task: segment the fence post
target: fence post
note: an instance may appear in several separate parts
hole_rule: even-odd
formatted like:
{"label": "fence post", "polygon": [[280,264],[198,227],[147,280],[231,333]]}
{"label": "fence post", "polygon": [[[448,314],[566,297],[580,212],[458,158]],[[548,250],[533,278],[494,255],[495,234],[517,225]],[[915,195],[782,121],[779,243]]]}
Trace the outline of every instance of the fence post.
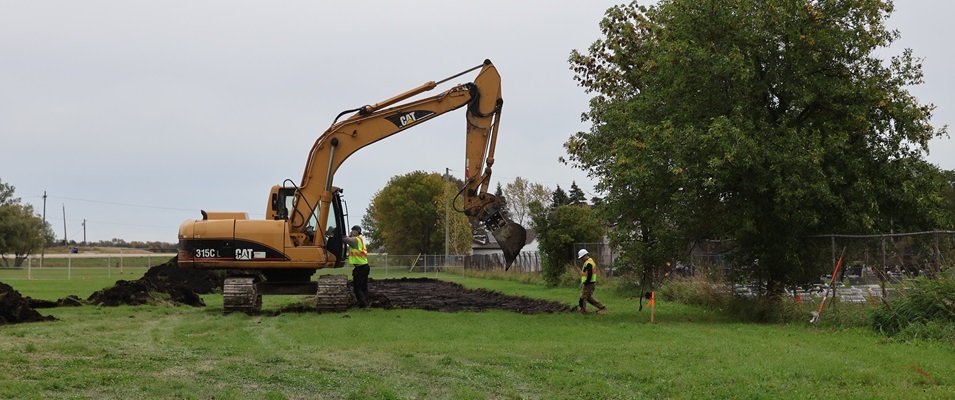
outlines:
{"label": "fence post", "polygon": [[71,266],[72,254],[68,254],[68,280],[71,280]]}
{"label": "fence post", "polygon": [[880,275],[881,287],[882,295],[883,299],[887,299],[886,286],[886,276],[887,272],[886,257],[885,241],[885,237],[883,234],[881,243],[882,251],[882,272]]}
{"label": "fence post", "polygon": [[108,279],[111,279],[111,266],[108,260],[107,265],[108,276],[107,274]]}

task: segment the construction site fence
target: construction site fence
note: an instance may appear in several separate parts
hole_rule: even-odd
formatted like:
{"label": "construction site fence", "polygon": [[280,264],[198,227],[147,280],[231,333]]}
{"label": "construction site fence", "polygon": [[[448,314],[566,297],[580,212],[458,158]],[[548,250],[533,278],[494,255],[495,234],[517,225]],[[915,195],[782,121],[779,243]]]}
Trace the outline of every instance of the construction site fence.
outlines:
{"label": "construction site fence", "polygon": [[[381,267],[386,269],[395,268],[402,268],[412,271],[433,271],[445,268],[458,268],[472,270],[493,270],[504,269],[505,263],[503,254],[450,255],[421,254],[417,255],[401,255],[379,254],[371,253],[368,257],[370,266],[374,268]],[[541,272],[541,259],[539,252],[520,252],[508,271],[533,272]]]}
{"label": "construction site fence", "polygon": [[[861,302],[876,301],[901,295],[913,279],[955,276],[955,231],[929,231],[864,235],[842,234],[830,234],[807,237],[801,239],[800,260],[807,274],[803,282],[788,289],[788,295],[800,299],[819,297],[835,286],[836,297],[841,297],[840,302]],[[741,282],[738,278],[748,266],[735,264],[729,252],[735,247],[733,241],[710,241],[693,244],[684,256],[674,258],[673,265],[666,271],[672,276],[695,276],[701,274],[708,276],[717,276],[734,285],[733,289],[736,294],[744,296],[756,295],[761,292],[761,282]],[[585,244],[588,250],[603,248],[596,244]],[[614,252],[605,250],[612,265]],[[837,272],[834,281],[832,272]],[[839,263],[839,271],[834,269]]]}

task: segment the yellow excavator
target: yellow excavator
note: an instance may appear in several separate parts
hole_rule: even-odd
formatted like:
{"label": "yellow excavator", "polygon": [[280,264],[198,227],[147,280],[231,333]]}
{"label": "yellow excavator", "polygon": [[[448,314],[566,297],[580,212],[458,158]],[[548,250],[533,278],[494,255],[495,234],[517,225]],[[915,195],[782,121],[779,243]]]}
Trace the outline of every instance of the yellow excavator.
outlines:
{"label": "yellow excavator", "polygon": [[[225,312],[260,312],[262,294],[314,294],[318,311],[342,311],[352,303],[346,275],[323,275],[313,282],[312,277],[318,269],[343,267],[347,259],[347,246],[344,242],[347,224],[341,188],[333,186],[334,175],[343,162],[356,151],[375,142],[423,123],[450,111],[464,107],[466,111],[466,145],[464,183],[457,195],[464,198],[462,212],[484,224],[500,245],[508,268],[518,255],[526,240],[526,229],[504,216],[502,199],[488,193],[502,105],[500,76],[492,63],[487,59],[482,64],[438,82],[432,81],[383,101],[342,112],[311,148],[301,182],[297,187],[287,182],[272,187],[267,203],[265,220],[251,220],[245,212],[201,212],[202,219],[184,221],[179,228],[178,265],[183,268],[228,270],[223,289]],[[457,85],[437,95],[417,100],[408,100],[446,82],[479,69],[479,73],[473,82]]]}

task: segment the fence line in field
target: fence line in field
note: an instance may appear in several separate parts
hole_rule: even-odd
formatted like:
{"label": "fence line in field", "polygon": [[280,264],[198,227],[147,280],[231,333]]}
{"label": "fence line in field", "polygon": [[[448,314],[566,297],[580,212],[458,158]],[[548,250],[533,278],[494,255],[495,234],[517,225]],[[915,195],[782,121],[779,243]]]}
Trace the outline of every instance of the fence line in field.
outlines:
{"label": "fence line in field", "polygon": [[26,258],[23,266],[13,269],[25,270],[25,279],[52,280],[64,278],[49,278],[50,273],[59,275],[66,270],[66,280],[72,280],[74,270],[81,276],[96,275],[101,274],[104,267],[107,278],[111,277],[115,268],[119,274],[123,274],[125,268],[147,268],[166,262],[176,254],[69,254],[53,254],[41,256],[34,255]]}

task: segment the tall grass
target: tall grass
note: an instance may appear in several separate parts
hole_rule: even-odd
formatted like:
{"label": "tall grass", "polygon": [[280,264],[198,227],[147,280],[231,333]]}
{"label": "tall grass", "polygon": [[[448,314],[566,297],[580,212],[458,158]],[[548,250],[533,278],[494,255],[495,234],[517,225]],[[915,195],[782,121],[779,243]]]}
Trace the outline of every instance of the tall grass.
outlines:
{"label": "tall grass", "polygon": [[940,340],[955,344],[955,277],[948,276],[934,279],[920,278],[911,282],[910,287],[905,291],[903,296],[894,300],[874,313],[871,323],[872,328],[889,336],[897,336],[902,340],[921,338]]}

